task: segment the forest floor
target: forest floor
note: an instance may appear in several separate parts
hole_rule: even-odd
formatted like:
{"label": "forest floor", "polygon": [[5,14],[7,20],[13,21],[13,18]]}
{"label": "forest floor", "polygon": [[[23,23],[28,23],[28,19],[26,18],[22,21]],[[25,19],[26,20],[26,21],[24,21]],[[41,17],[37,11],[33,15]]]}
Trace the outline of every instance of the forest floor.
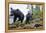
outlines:
{"label": "forest floor", "polygon": [[44,26],[41,26],[37,28],[33,26],[36,24],[40,24],[43,25],[43,21],[39,20],[39,21],[32,20],[34,21],[30,21],[30,24],[21,23],[20,21],[13,23],[15,24],[9,24],[8,26],[10,31],[11,30],[19,30],[24,29],[28,29],[31,30],[29,29],[34,30],[43,30],[44,28]]}

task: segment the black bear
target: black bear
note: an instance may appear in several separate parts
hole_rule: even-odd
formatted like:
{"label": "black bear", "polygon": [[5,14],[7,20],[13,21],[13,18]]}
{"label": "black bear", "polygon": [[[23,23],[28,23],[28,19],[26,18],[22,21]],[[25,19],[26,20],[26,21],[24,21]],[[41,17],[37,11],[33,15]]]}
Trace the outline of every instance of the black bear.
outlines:
{"label": "black bear", "polygon": [[28,14],[26,16],[26,24],[29,23],[30,24],[29,20],[32,20],[32,13],[31,15],[28,11]]}
{"label": "black bear", "polygon": [[11,16],[14,16],[13,22],[15,23],[16,19],[19,18],[18,22],[19,21],[21,21],[22,24],[24,18],[24,14],[18,9],[14,10],[11,8]]}

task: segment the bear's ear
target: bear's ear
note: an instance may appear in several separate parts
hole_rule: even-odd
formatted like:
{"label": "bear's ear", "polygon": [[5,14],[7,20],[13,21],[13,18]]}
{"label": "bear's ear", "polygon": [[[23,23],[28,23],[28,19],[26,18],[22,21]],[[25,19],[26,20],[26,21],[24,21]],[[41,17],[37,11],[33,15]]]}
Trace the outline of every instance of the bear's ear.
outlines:
{"label": "bear's ear", "polygon": [[16,11],[19,11],[19,9],[16,9]]}
{"label": "bear's ear", "polygon": [[12,7],[11,9],[13,9]]}

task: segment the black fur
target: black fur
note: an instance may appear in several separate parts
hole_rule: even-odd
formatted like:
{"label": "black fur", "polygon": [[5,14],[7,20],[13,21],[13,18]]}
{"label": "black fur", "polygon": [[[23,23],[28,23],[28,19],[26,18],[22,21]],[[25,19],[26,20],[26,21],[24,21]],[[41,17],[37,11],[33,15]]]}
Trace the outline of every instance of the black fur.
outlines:
{"label": "black fur", "polygon": [[14,10],[11,9],[11,13],[12,11],[11,16],[14,16],[13,22],[15,23],[16,19],[19,18],[18,22],[19,21],[21,21],[22,24],[24,18],[24,14],[18,9]]}
{"label": "black fur", "polygon": [[26,24],[29,23],[30,24],[29,20],[32,20],[32,16],[29,12],[26,16]]}

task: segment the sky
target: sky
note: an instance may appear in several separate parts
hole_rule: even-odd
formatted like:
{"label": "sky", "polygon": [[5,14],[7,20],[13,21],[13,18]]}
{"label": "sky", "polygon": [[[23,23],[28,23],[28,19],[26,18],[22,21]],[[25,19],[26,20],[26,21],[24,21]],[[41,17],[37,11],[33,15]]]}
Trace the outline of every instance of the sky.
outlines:
{"label": "sky", "polygon": [[17,8],[21,10],[21,12],[25,15],[28,13],[29,9],[27,9],[27,4],[9,4],[9,15],[11,10],[10,8],[12,7],[13,9],[17,9]]}

